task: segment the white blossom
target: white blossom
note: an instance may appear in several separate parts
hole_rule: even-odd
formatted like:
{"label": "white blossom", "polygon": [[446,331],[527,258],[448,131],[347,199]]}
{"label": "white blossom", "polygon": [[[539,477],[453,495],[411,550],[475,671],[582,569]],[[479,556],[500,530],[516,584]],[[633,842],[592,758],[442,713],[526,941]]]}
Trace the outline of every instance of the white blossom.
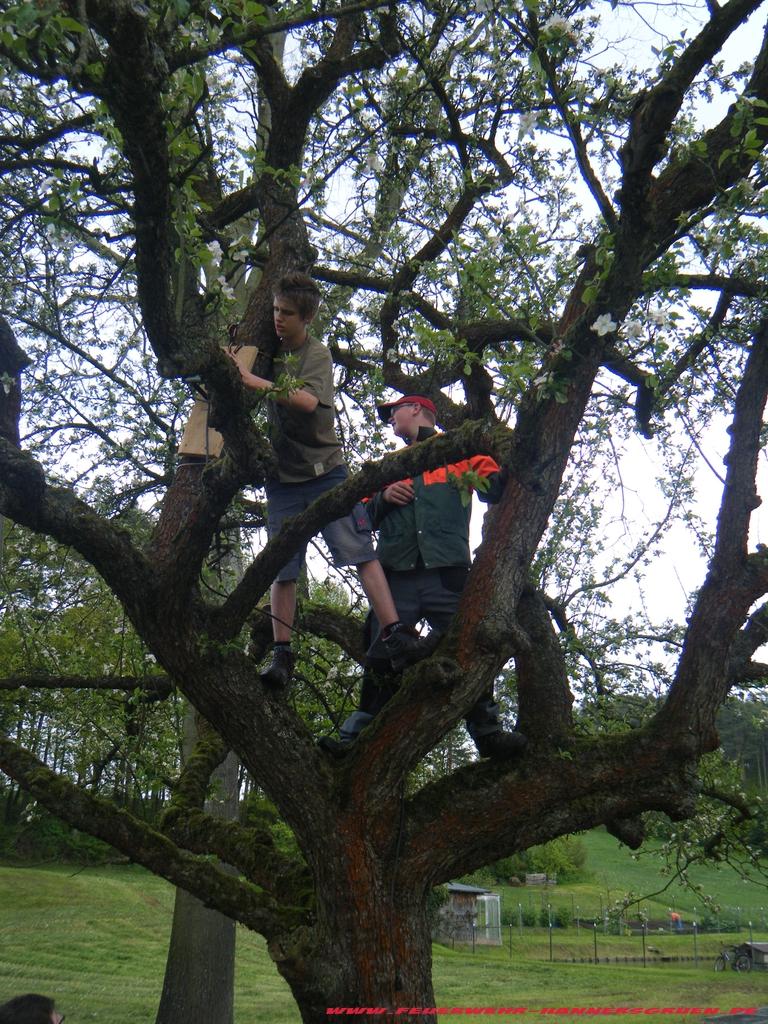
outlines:
{"label": "white blossom", "polygon": [[656,306],[651,308],[648,313],[649,320],[656,325],[660,326],[664,326],[668,323],[669,319],[667,312],[660,307]]}
{"label": "white blossom", "polygon": [[383,170],[383,163],[380,157],[377,153],[369,153],[365,162],[367,169],[375,172]]}
{"label": "white blossom", "polygon": [[558,15],[553,15],[543,24],[542,29],[544,31],[550,30],[570,35],[573,35],[573,27],[569,21],[565,17]]}
{"label": "white blossom", "polygon": [[529,112],[520,116],[518,139],[521,140],[527,136],[533,137],[538,121],[538,114],[534,112]]}
{"label": "white blossom", "polygon": [[211,256],[211,261],[216,267],[220,263],[223,256],[223,253],[220,245],[218,241],[215,240],[207,244],[207,248]]}
{"label": "white blossom", "polygon": [[232,260],[239,262],[247,262],[250,254],[247,250],[239,250],[232,254]]}
{"label": "white blossom", "polygon": [[144,657],[144,661],[150,663],[158,663],[156,658],[152,653],[147,653]]}
{"label": "white blossom", "polygon": [[617,328],[617,324],[608,312],[600,315],[592,325],[590,329],[596,333],[601,337],[609,333],[614,332]]}
{"label": "white blossom", "polygon": [[626,320],[623,326],[622,331],[623,336],[632,340],[638,340],[643,337],[644,331],[644,326],[639,319]]}
{"label": "white blossom", "polygon": [[51,188],[57,184],[57,178],[53,176],[50,176],[43,180],[40,186],[40,192],[48,192]]}
{"label": "white blossom", "polygon": [[225,297],[231,300],[235,298],[234,292],[223,275],[220,275],[216,281],[220,285],[222,293]]}

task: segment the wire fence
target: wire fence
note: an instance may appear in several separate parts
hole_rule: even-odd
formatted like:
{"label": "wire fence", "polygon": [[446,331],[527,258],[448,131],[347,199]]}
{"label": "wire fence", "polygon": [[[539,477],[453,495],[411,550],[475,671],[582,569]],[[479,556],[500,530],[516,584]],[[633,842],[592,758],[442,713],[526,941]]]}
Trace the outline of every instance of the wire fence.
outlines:
{"label": "wire fence", "polygon": [[762,926],[762,919],[756,914],[755,921],[745,915],[743,928],[724,931],[714,922],[703,926],[674,919],[660,924],[650,920],[628,920],[608,917],[600,920],[578,918],[567,927],[557,926],[553,921],[544,926],[527,926],[519,922],[493,923],[448,919],[436,928],[435,940],[451,948],[465,948],[477,954],[492,953],[496,956],[505,949],[510,957],[564,962],[601,964],[620,963],[643,965],[673,963],[711,968],[716,957],[724,946],[739,946],[746,943],[764,945],[766,951],[756,950],[752,962],[753,968],[768,970],[768,928]]}

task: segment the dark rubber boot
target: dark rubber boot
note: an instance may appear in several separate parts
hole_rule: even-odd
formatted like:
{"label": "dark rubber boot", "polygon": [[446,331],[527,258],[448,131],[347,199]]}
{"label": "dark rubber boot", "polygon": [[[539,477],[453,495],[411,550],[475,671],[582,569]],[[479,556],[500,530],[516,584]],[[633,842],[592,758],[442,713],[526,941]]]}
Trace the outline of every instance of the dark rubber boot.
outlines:
{"label": "dark rubber boot", "polygon": [[291,650],[283,647],[274,647],[270,664],[260,672],[260,678],[263,684],[271,689],[281,689],[287,686],[291,678],[295,659]]}
{"label": "dark rubber boot", "polygon": [[507,732],[499,730],[476,738],[475,743],[480,758],[487,758],[495,760],[511,760],[521,755],[527,746],[527,738],[520,732]]}
{"label": "dark rubber boot", "polygon": [[329,754],[336,759],[341,759],[351,750],[351,743],[340,740],[330,736],[323,736],[318,739],[317,744],[318,747]]}
{"label": "dark rubber boot", "polygon": [[392,631],[386,638],[379,636],[367,653],[370,664],[375,664],[376,659],[385,658],[395,671],[400,671],[417,662],[432,655],[440,638],[440,634],[432,633],[425,637],[421,637],[412,627],[400,626]]}

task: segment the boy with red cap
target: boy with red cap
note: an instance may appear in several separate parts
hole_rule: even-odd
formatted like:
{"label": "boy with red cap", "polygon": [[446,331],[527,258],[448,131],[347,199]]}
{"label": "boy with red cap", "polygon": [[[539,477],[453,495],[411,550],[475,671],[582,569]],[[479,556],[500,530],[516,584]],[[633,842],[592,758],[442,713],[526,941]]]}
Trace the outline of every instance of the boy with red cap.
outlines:
{"label": "boy with red cap", "polygon": [[[501,496],[506,478],[493,458],[479,455],[389,485],[371,499],[368,508],[374,528],[379,530],[377,555],[385,571],[400,619],[407,626],[414,626],[424,618],[438,635],[447,631],[456,612],[471,564],[469,533],[471,506],[465,490],[457,486],[463,475],[471,471],[487,483],[485,489],[477,491],[484,502],[497,502]],[[488,691],[471,707],[465,723],[481,757],[510,758],[519,754],[527,742],[521,733],[503,731],[499,719],[499,706]],[[377,407],[379,415],[408,446],[435,435],[436,406],[424,395],[408,395]],[[353,713],[340,728],[340,742],[326,737],[320,744],[334,754],[343,754],[347,746],[381,709],[397,688],[390,676],[380,680],[369,670],[364,676],[359,710]],[[369,669],[385,669],[386,654],[375,617],[372,631],[377,638],[369,651]]]}

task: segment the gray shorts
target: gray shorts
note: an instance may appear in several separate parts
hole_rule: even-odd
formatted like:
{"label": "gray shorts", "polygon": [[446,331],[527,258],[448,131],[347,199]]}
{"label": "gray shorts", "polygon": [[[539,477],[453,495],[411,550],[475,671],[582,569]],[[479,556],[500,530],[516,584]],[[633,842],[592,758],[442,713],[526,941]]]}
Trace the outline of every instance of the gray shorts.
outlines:
{"label": "gray shorts", "polygon": [[[277,534],[284,520],[302,513],[313,501],[345,480],[348,474],[345,466],[338,466],[322,476],[298,483],[284,483],[273,480],[266,483],[267,507],[267,531],[270,539]],[[346,516],[327,524],[320,532],[331,553],[335,566],[357,565],[377,559],[371,537],[371,527],[366,508],[360,503]],[[276,579],[281,582],[297,579],[305,560],[306,544],[291,559],[281,570]]]}

